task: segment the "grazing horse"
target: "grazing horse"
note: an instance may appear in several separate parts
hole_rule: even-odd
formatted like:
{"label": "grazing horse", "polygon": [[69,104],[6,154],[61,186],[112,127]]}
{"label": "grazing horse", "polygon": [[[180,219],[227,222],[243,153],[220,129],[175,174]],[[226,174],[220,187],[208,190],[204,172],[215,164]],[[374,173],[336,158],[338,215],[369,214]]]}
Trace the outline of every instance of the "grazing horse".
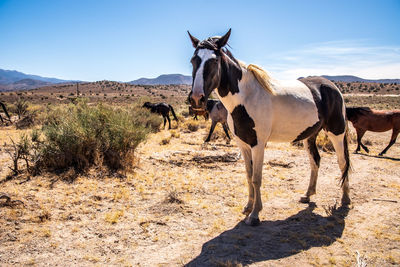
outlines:
{"label": "grazing horse", "polygon": [[168,129],[171,129],[171,123],[169,115],[170,110],[175,120],[178,122],[178,118],[177,118],[173,108],[172,106],[166,103],[156,103],[154,104],[149,102],[145,102],[142,106],[148,109],[153,113],[156,113],[162,115],[164,120],[164,129],[166,125],[166,122],[168,119],[169,127]]}
{"label": "grazing horse", "polygon": [[221,123],[223,127],[223,129],[229,141],[231,139],[228,132],[227,117],[228,113],[226,109],[220,101],[211,99],[207,101],[206,109],[208,114],[212,121],[212,122],[208,137],[205,141],[205,143],[210,141],[211,136],[214,130],[217,123]]}
{"label": "grazing horse", "polygon": [[320,158],[316,145],[316,139],[320,130],[324,129],[334,146],[342,174],[341,183],[343,193],[341,203],[346,206],[350,203],[348,174],[350,169],[350,160],[348,151],[347,132],[347,123],[345,117],[345,106],[342,95],[336,86],[328,80],[321,77],[310,77],[292,81],[280,81],[270,78],[266,72],[256,65],[246,65],[234,58],[228,49],[224,48],[228,41],[231,31],[230,29],[223,37],[210,37],[202,42],[188,33],[195,51],[191,61],[193,66],[192,79],[192,89],[188,96],[193,110],[204,110],[210,93],[215,89],[218,96],[228,112],[227,122],[231,131],[234,135],[244,159],[249,191],[248,201],[244,208],[243,212],[246,216],[245,223],[249,225],[259,225],[259,215],[262,205],[260,189],[261,185],[264,154],[264,149],[268,141],[275,142],[290,142],[304,140],[309,155],[311,167],[311,175],[308,189],[304,197],[300,198],[300,202],[309,202],[311,195],[315,194]]}
{"label": "grazing horse", "polygon": [[360,150],[360,146],[369,154],[369,149],[363,144],[362,144],[361,140],[366,131],[380,132],[384,132],[393,129],[391,138],[389,143],[385,149],[378,154],[381,156],[386,153],[389,148],[395,143],[398,135],[400,131],[400,110],[395,110],[391,111],[387,110],[377,110],[371,109],[367,107],[354,107],[350,108],[346,108],[346,115],[348,120],[351,121],[357,133],[357,142],[358,144],[355,152],[358,153]]}
{"label": "grazing horse", "polygon": [[[11,121],[9,113],[7,111],[5,104],[2,102],[0,102],[0,104],[4,112],[8,118],[9,121]],[[1,115],[0,114],[0,119],[3,124],[4,121]]]}

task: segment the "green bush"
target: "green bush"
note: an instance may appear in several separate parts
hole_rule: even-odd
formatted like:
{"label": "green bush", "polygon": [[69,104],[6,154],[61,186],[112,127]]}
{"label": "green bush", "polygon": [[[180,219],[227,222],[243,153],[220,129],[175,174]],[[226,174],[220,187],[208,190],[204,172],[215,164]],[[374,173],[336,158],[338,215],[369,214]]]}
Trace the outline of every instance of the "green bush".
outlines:
{"label": "green bush", "polygon": [[45,168],[51,170],[60,170],[73,167],[78,171],[82,171],[93,165],[105,165],[114,170],[122,168],[129,164],[129,160],[132,159],[134,150],[147,136],[150,132],[154,132],[158,130],[161,123],[161,118],[151,114],[137,106],[132,107],[125,109],[113,107],[101,104],[94,106],[89,106],[84,101],[76,104],[72,104],[51,109],[45,119],[41,130],[41,134],[40,159],[39,163]]}

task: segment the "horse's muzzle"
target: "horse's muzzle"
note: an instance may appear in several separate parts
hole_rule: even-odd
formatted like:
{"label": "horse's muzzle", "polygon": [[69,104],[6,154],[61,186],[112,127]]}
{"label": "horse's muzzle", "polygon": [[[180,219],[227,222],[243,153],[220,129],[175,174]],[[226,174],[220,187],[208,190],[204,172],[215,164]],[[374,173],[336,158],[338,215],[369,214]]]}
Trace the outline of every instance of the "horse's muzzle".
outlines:
{"label": "horse's muzzle", "polygon": [[207,102],[204,94],[196,94],[191,92],[188,98],[192,108],[195,111],[204,112],[206,109],[206,102]]}

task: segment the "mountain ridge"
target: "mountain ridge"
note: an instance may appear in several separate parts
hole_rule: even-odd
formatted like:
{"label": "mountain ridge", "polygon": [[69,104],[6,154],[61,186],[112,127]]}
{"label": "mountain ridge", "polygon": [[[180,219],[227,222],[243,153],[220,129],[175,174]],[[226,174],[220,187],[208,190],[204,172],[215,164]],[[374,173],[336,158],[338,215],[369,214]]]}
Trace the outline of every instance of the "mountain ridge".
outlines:
{"label": "mountain ridge", "polygon": [[183,84],[190,85],[192,82],[192,77],[187,75],[179,74],[164,74],[154,78],[142,78],[128,82],[129,84],[136,85],[166,85],[179,84]]}
{"label": "mountain ridge", "polygon": [[333,76],[327,75],[323,75],[321,76],[327,79],[339,82],[356,82],[375,83],[393,83],[400,84],[400,79],[375,79],[377,80],[371,79],[364,79],[356,76],[350,75],[337,75]]}
{"label": "mountain ridge", "polygon": [[14,70],[8,70],[0,69],[0,84],[9,84],[17,82],[21,80],[28,79],[40,81],[45,82],[54,83],[75,82],[72,80],[66,80],[55,78],[39,76],[40,75],[27,74]]}

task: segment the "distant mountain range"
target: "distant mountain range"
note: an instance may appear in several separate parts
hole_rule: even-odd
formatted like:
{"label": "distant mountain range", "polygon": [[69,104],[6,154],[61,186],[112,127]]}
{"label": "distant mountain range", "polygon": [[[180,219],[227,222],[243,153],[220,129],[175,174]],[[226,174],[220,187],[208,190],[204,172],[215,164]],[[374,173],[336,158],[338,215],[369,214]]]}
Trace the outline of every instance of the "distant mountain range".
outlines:
{"label": "distant mountain range", "polygon": [[156,78],[141,78],[127,83],[134,85],[160,85],[179,84],[185,84],[190,85],[192,82],[192,76],[188,76],[180,74],[164,74],[166,75],[161,75]]}
{"label": "distant mountain range", "polygon": [[6,70],[0,69],[0,91],[28,90],[48,85],[60,83],[65,83],[78,82],[71,80],[63,80],[61,79],[44,77],[36,75],[27,74],[13,70]]}
{"label": "distant mountain range", "polygon": [[[51,78],[27,74],[13,70],[6,70],[0,69],[0,91],[6,91],[27,90],[59,83],[64,83],[81,82],[74,80],[64,80],[55,78]],[[128,82],[129,84],[136,85],[167,85],[174,84],[179,85],[183,84],[190,85],[192,82],[192,77],[187,75],[177,74],[165,74],[159,76],[156,78],[142,78]],[[335,81],[349,82],[382,83],[395,83],[400,84],[400,79],[387,79],[371,80],[349,75],[337,76],[322,75],[327,79]]]}
{"label": "distant mountain range", "polygon": [[356,82],[375,83],[393,83],[400,84],[400,79],[384,79],[372,80],[360,78],[356,76],[347,75],[337,76],[333,76],[323,75],[321,76],[332,81],[351,82]]}
{"label": "distant mountain range", "polygon": [[53,78],[49,78],[36,75],[33,75],[27,74],[13,70],[6,70],[0,69],[0,84],[8,84],[17,82],[24,79],[29,79],[34,80],[51,83],[59,83],[70,82],[72,81]]}

